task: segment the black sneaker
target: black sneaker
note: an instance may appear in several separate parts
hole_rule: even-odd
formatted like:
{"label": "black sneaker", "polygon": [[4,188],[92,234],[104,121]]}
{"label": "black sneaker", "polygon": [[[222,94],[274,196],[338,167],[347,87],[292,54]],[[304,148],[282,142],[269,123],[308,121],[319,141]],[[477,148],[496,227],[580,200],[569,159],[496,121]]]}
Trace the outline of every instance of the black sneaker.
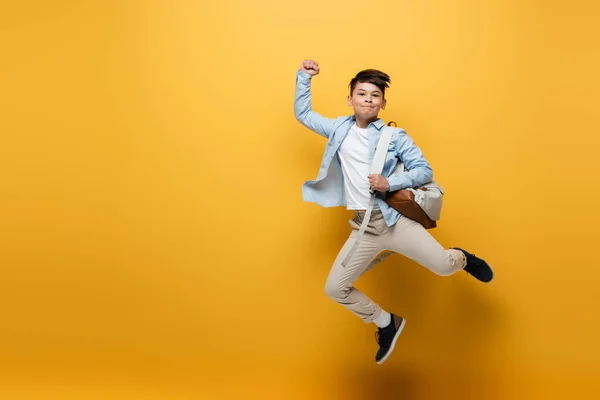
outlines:
{"label": "black sneaker", "polygon": [[391,314],[391,323],[387,327],[378,329],[376,333],[376,340],[380,347],[380,348],[376,355],[376,360],[377,364],[381,364],[386,361],[386,360],[392,352],[399,336],[405,325],[405,319]]}
{"label": "black sneaker", "polygon": [[482,259],[460,248],[453,248],[464,253],[466,257],[467,262],[464,268],[465,271],[477,279],[482,282],[489,282],[493,280],[494,275],[493,271],[489,265]]}

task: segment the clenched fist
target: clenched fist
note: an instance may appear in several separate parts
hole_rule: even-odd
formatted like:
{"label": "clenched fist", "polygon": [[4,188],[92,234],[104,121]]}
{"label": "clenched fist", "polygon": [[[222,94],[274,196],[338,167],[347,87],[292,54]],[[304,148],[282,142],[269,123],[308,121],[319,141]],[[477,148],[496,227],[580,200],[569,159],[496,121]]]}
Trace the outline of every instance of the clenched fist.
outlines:
{"label": "clenched fist", "polygon": [[316,61],[312,60],[304,60],[301,67],[301,70],[311,75],[312,76],[319,74],[320,69],[318,64]]}
{"label": "clenched fist", "polygon": [[383,192],[388,191],[390,188],[389,182],[386,178],[379,174],[370,174],[372,175],[368,175],[369,183],[372,190]]}

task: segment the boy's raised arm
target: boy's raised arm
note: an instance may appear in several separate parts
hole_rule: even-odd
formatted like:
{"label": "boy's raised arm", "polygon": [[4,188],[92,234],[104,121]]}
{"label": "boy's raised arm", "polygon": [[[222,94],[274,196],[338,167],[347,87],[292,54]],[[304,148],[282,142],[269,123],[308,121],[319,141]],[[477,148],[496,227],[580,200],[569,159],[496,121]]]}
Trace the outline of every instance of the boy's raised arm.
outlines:
{"label": "boy's raised arm", "polygon": [[311,83],[311,79],[321,71],[318,63],[312,60],[304,60],[300,68],[297,73],[296,80],[296,90],[294,104],[294,110],[296,119],[303,125],[317,133],[327,138],[333,133],[335,123],[335,119],[329,119],[320,115],[312,110],[311,94],[310,89]]}

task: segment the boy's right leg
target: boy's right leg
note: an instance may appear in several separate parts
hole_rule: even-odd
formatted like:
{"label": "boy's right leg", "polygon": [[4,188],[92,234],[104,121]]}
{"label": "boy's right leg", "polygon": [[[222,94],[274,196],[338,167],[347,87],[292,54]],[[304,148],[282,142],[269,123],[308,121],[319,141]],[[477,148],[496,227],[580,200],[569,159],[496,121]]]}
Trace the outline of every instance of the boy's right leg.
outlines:
{"label": "boy's right leg", "polygon": [[367,230],[353,256],[345,267],[341,265],[355,242],[358,230],[365,212],[358,211],[354,219],[350,221],[353,231],[338,255],[330,272],[325,289],[328,296],[351,311],[366,323],[374,322],[379,328],[376,336],[379,347],[375,359],[378,364],[384,363],[393,350],[397,340],[405,325],[405,320],[399,316],[385,312],[381,307],[352,285],[371,266],[371,262],[377,254],[383,250],[382,239],[389,230],[380,211],[374,212],[368,226]]}
{"label": "boy's right leg", "polygon": [[371,219],[359,245],[351,259],[345,267],[342,264],[355,242],[360,225],[365,212],[356,212],[354,218],[350,220],[350,224],[353,229],[348,239],[337,256],[331,269],[325,287],[325,291],[328,296],[351,311],[366,323],[374,322],[377,317],[382,313],[381,307],[352,285],[365,272],[376,255],[382,251],[381,235],[387,232],[388,228],[380,212],[373,212]]}
{"label": "boy's right leg", "polygon": [[382,311],[381,307],[359,290],[353,286],[355,281],[366,271],[370,263],[381,250],[381,246],[376,239],[377,237],[371,234],[365,233],[359,246],[345,268],[342,264],[353,245],[356,239],[357,234],[357,230],[353,228],[353,231],[337,256],[335,261],[331,269],[325,287],[325,291],[328,297],[345,307],[367,323],[373,322],[379,315]]}

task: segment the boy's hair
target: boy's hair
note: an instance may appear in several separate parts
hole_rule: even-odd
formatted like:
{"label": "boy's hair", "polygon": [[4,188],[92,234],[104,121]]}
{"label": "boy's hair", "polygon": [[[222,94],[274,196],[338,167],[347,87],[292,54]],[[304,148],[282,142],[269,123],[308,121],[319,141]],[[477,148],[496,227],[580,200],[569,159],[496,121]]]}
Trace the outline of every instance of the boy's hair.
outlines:
{"label": "boy's hair", "polygon": [[349,85],[350,89],[350,96],[353,92],[358,83],[369,83],[373,84],[379,88],[382,92],[382,96],[385,97],[385,89],[388,88],[391,83],[390,77],[385,73],[381,71],[373,69],[368,69],[359,72],[351,81]]}

